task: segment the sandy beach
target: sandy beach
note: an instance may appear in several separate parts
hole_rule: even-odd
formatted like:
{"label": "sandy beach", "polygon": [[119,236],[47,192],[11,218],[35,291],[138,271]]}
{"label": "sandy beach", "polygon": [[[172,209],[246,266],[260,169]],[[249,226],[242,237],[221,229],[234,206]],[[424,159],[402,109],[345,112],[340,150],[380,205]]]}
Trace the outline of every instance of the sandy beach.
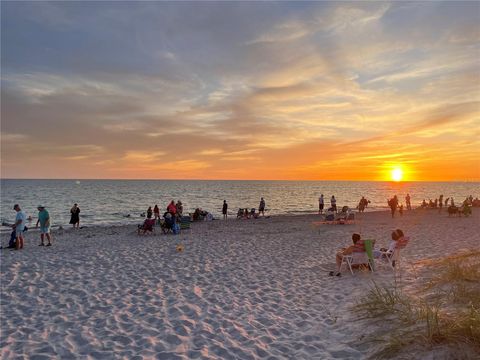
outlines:
{"label": "sandy beach", "polygon": [[[20,251],[1,250],[1,358],[70,359],[314,359],[362,359],[370,356],[375,345],[361,342],[367,331],[364,321],[357,319],[351,308],[367,291],[373,281],[386,284],[394,282],[394,271],[380,266],[375,273],[358,270],[353,277],[346,269],[341,277],[330,277],[327,272],[334,269],[334,255],[337,249],[350,244],[352,233],[359,232],[363,237],[376,239],[377,247],[387,246],[392,229],[400,228],[412,239],[402,254],[401,283],[407,288],[429,276],[416,270],[422,260],[477,250],[480,242],[480,210],[475,208],[472,217],[449,218],[445,211],[440,215],[437,210],[416,210],[392,219],[387,211],[361,214],[353,225],[315,225],[318,215],[272,217],[263,219],[216,221],[192,224],[191,230],[178,235],[162,235],[158,228],[155,235],[137,236],[135,226],[91,227],[76,231],[69,229],[53,231],[54,244],[51,248],[39,247],[39,235],[32,231],[27,233],[25,249]],[[424,349],[415,358],[443,358]],[[176,251],[177,244],[184,244],[184,252]]]}

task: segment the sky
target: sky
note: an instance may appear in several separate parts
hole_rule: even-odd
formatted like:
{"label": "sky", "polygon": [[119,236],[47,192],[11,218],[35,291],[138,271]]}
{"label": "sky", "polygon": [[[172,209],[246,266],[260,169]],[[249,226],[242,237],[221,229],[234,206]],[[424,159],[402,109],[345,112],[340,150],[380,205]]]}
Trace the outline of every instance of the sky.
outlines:
{"label": "sky", "polygon": [[211,179],[320,180],[390,180],[393,169],[407,181],[480,181],[480,2],[15,2],[1,1],[1,178]]}

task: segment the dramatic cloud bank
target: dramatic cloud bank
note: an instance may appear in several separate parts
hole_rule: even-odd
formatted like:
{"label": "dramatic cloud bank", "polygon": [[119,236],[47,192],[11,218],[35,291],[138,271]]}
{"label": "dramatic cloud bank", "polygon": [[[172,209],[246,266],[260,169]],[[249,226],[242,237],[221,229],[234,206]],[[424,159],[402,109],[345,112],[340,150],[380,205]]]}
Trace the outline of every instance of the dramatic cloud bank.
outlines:
{"label": "dramatic cloud bank", "polygon": [[382,180],[393,166],[402,166],[407,180],[480,180],[480,134],[480,4],[476,2],[313,2],[309,3],[189,2],[1,2],[1,177],[66,178],[183,178],[226,179],[335,179]]}

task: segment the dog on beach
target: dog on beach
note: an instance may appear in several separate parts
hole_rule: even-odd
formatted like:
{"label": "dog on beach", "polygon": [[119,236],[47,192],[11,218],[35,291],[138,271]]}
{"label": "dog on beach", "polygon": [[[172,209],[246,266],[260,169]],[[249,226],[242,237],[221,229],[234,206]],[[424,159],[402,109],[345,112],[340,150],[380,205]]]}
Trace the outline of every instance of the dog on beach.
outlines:
{"label": "dog on beach", "polygon": [[452,205],[448,207],[448,215],[449,217],[453,216],[457,215],[455,216],[460,216],[460,213],[458,207]]}

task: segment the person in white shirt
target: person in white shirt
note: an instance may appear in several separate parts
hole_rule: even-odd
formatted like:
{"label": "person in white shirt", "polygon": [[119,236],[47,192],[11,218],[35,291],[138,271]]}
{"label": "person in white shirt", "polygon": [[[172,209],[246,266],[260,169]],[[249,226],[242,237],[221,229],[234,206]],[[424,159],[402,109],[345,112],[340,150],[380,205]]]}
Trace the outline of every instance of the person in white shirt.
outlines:
{"label": "person in white shirt", "polygon": [[324,205],[324,196],[322,193],[319,198],[319,213],[321,214],[323,213]]}
{"label": "person in white shirt", "polygon": [[15,223],[12,227],[16,232],[16,245],[15,250],[23,249],[24,243],[24,238],[23,233],[25,229],[26,219],[26,214],[23,212],[18,204],[15,204],[13,209],[17,212],[16,216]]}

